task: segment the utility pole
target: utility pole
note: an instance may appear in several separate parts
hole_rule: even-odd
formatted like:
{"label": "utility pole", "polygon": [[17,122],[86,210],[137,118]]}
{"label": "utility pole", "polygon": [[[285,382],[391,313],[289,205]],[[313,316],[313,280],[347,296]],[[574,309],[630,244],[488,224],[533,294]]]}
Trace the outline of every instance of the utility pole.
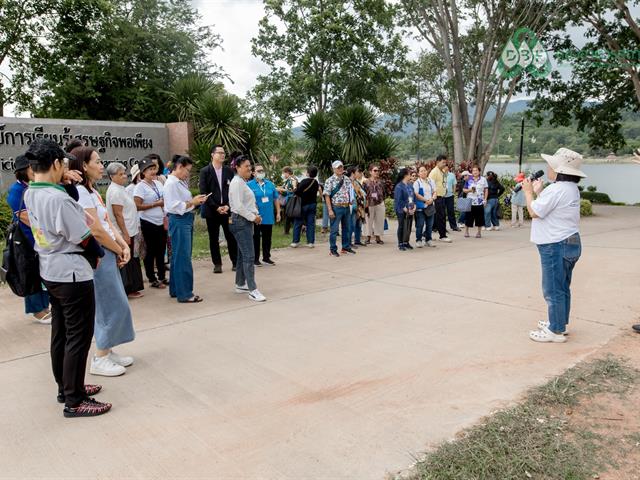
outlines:
{"label": "utility pole", "polygon": [[523,115],[521,123],[521,125],[520,147],[519,148],[519,164],[518,173],[522,171],[523,150],[524,130],[525,120]]}

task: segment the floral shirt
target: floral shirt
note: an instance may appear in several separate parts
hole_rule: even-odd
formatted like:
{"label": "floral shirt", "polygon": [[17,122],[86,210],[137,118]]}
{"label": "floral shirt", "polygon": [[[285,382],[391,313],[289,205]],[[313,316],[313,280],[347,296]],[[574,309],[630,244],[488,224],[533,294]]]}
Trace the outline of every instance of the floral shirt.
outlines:
{"label": "floral shirt", "polygon": [[486,178],[481,176],[477,181],[471,176],[467,181],[465,187],[467,189],[471,189],[475,186],[475,192],[472,191],[467,193],[467,198],[472,198],[472,205],[484,205],[484,190],[488,188],[488,184]]}
{"label": "floral shirt", "polygon": [[375,181],[370,179],[365,183],[364,188],[367,195],[369,206],[375,206],[383,203],[384,199],[384,187],[382,181],[379,180]]}
{"label": "floral shirt", "polygon": [[[350,193],[352,188],[351,181],[345,174],[340,177],[333,175],[324,183],[324,195],[328,195],[330,197],[332,205],[339,204],[351,204],[351,197]],[[339,189],[336,188],[343,182]],[[337,189],[334,195],[333,193]]]}

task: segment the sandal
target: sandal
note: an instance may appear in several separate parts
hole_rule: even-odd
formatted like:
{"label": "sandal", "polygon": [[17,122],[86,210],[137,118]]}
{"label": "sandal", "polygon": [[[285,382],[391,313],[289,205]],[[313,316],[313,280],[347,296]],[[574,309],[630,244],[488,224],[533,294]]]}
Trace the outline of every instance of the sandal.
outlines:
{"label": "sandal", "polygon": [[190,299],[181,301],[179,299],[179,303],[199,303],[203,301],[204,300],[200,297],[196,295],[191,298]]}
{"label": "sandal", "polygon": [[545,328],[540,330],[532,330],[529,334],[529,338],[534,341],[544,343],[563,343],[567,341],[567,339],[564,335],[552,333],[548,328]]}
{"label": "sandal", "polygon": [[376,243],[380,245],[382,245],[385,243],[380,239],[376,239]]}
{"label": "sandal", "polygon": [[470,237],[469,233],[465,233],[464,236],[465,238],[469,238]]}
{"label": "sandal", "polygon": [[127,295],[129,299],[134,299],[143,297],[144,295],[142,292],[138,291],[137,292],[133,292]]}
{"label": "sandal", "polygon": [[166,285],[156,280],[150,284],[151,287],[161,289],[165,289],[166,287]]}
{"label": "sandal", "polygon": [[[540,330],[542,330],[546,328],[549,328],[550,324],[548,321],[543,320],[539,320],[537,325]],[[569,334],[568,328],[565,327],[565,331],[561,333],[564,334],[562,335],[568,336]]]}
{"label": "sandal", "polygon": [[475,238],[482,238],[482,237],[481,233],[477,233],[475,236]]}

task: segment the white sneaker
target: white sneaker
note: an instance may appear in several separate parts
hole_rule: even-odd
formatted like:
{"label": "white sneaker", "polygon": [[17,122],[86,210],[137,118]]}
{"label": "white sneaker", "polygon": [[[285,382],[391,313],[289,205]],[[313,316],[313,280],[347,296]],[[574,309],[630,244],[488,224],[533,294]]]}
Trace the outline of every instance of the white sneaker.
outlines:
{"label": "white sneaker", "polygon": [[42,317],[43,318],[38,319],[37,317],[33,316],[35,323],[46,325],[51,325],[52,316],[52,312],[49,312]]}
{"label": "white sneaker", "polygon": [[500,226],[497,226],[493,227],[493,230],[498,231],[502,230],[501,229],[501,227]]}
{"label": "white sneaker", "polygon": [[119,376],[126,372],[126,368],[113,362],[109,357],[109,355],[105,356],[101,357],[94,356],[91,361],[90,372],[92,375],[96,375],[112,377]]}
{"label": "white sneaker", "polygon": [[424,245],[422,240],[418,240],[417,242],[416,240],[416,247],[419,248],[423,248]]}
{"label": "white sneaker", "polygon": [[130,356],[121,356],[116,353],[112,350],[108,355],[108,356],[112,362],[123,367],[127,367],[131,366],[134,362],[134,358]]}
{"label": "white sneaker", "polygon": [[297,248],[299,245],[299,243],[291,243],[290,246],[292,248]]}
{"label": "white sneaker", "polygon": [[249,293],[248,297],[253,300],[257,302],[262,302],[266,301],[266,297],[263,295],[256,289]]}
{"label": "white sneaker", "polygon": [[312,243],[308,244],[307,243],[307,247],[309,248],[313,248],[316,246]]}
{"label": "white sneaker", "polygon": [[236,285],[235,288],[235,292],[241,294],[248,293],[249,291],[249,289],[246,283],[244,284],[246,285],[240,286]]}
{"label": "white sneaker", "polygon": [[447,243],[452,243],[452,240],[450,238],[446,237],[441,237],[443,238],[439,238],[439,241]]}
{"label": "white sneaker", "polygon": [[563,335],[556,334],[551,331],[547,328],[539,330],[532,330],[529,334],[529,338],[534,341],[544,343],[563,343],[567,341],[567,337]]}
{"label": "white sneaker", "polygon": [[483,227],[483,230],[486,231],[491,230],[491,228]]}
{"label": "white sneaker", "polygon": [[426,242],[426,246],[433,248],[434,248],[437,246],[430,240]]}
{"label": "white sneaker", "polygon": [[[549,328],[550,324],[551,323],[547,320],[539,320],[537,325],[539,330],[542,330],[546,328]],[[570,335],[569,334],[569,330],[568,327],[565,327],[565,331],[562,334],[566,336]]]}

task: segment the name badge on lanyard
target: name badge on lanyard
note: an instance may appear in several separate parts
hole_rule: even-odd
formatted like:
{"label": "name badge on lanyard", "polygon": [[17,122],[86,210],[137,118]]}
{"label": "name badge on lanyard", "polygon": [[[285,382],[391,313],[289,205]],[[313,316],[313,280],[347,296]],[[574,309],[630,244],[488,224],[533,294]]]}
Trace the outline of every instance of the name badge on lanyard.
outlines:
{"label": "name badge on lanyard", "polygon": [[269,203],[269,197],[265,196],[263,196],[262,199],[262,203]]}

